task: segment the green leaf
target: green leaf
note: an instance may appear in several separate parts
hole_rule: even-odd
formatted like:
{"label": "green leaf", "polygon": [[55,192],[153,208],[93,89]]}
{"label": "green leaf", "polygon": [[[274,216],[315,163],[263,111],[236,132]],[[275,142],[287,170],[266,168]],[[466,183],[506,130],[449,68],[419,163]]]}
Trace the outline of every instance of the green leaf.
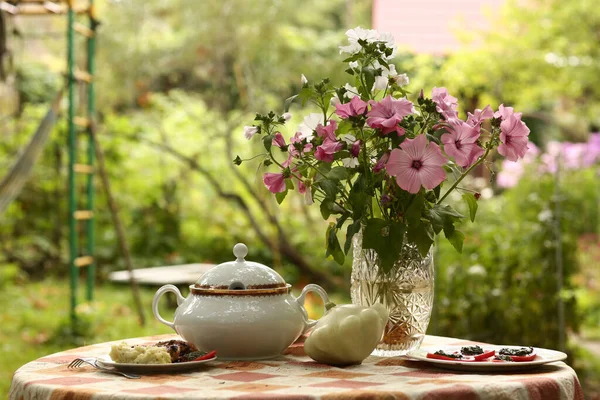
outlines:
{"label": "green leaf", "polygon": [[437,200],[438,199],[440,198],[441,189],[441,184],[437,186],[433,189],[434,194]]}
{"label": "green leaf", "polygon": [[424,197],[422,193],[418,193],[413,199],[405,213],[405,217],[407,222],[409,226],[415,226],[419,224],[424,204]]}
{"label": "green leaf", "polygon": [[425,216],[430,220],[433,229],[436,234],[440,233],[443,228],[448,224],[452,224],[462,218],[464,217],[448,205],[436,205],[430,209],[425,212]]}
{"label": "green leaf", "polygon": [[310,87],[303,87],[298,95],[298,98],[301,102],[302,106],[304,106],[310,98],[315,96],[315,90]]}
{"label": "green leaf", "polygon": [[368,198],[366,191],[366,187],[364,182],[365,178],[361,173],[355,181],[350,191],[349,196],[349,203],[351,207],[353,214],[353,219],[358,220],[362,218],[364,214]]}
{"label": "green leaf", "polygon": [[276,199],[278,204],[281,204],[284,200],[286,197],[288,193],[288,192],[287,188],[284,192],[280,192],[275,194]]}
{"label": "green leaf", "polygon": [[465,237],[463,233],[455,229],[454,225],[450,225],[444,228],[444,234],[447,239],[459,253],[462,253],[463,244]]}
{"label": "green leaf", "polygon": [[415,226],[410,227],[407,233],[407,236],[410,242],[414,243],[417,247],[422,256],[425,257],[434,241],[434,231],[430,223],[421,223]]}
{"label": "green leaf", "polygon": [[358,60],[360,57],[360,53],[357,53],[343,60],[344,63],[347,63]]}
{"label": "green leaf", "polygon": [[284,101],[284,112],[288,112],[291,105],[294,101],[297,97],[298,99],[299,93],[288,98]]}
{"label": "green leaf", "polygon": [[469,207],[470,214],[470,218],[471,222],[475,222],[474,221],[478,207],[478,203],[476,198],[475,197],[472,193],[464,193],[462,197],[468,205]]}
{"label": "green leaf", "polygon": [[330,223],[326,233],[327,249],[326,253],[326,257],[331,255],[336,262],[341,266],[344,262],[345,256],[342,250],[337,237],[337,230],[334,223]]}
{"label": "green leaf", "polygon": [[337,193],[338,189],[337,184],[335,181],[328,179],[324,179],[316,183],[325,193],[327,199],[334,200],[335,200]]}
{"label": "green leaf", "polygon": [[274,135],[265,135],[267,136],[263,137],[263,144],[264,146],[267,151],[271,151],[270,150],[272,146],[272,142],[274,138]]}
{"label": "green leaf", "polygon": [[327,178],[338,181],[348,179],[348,174],[346,168],[342,166],[337,166],[333,168],[332,168],[327,175]]}
{"label": "green leaf", "polygon": [[387,223],[385,220],[377,218],[372,218],[367,220],[364,232],[363,233],[363,239],[362,248],[370,248],[374,249],[379,247],[381,241],[382,235],[382,230],[387,227]]}
{"label": "green leaf", "polygon": [[348,133],[353,128],[352,123],[352,122],[347,119],[345,119],[340,122],[336,131],[336,136],[341,136]]}
{"label": "green leaf", "polygon": [[363,249],[372,249],[377,252],[382,270],[386,273],[390,271],[395,263],[398,259],[402,250],[404,235],[406,228],[404,224],[397,222],[386,221],[382,219],[373,218],[367,220],[363,235]]}
{"label": "green leaf", "polygon": [[331,214],[342,214],[344,211],[344,209],[337,205],[333,200],[326,198],[321,203],[320,207],[320,211],[322,216],[325,220],[329,218]]}
{"label": "green leaf", "polygon": [[356,219],[353,223],[348,225],[346,232],[346,238],[344,246],[344,252],[346,255],[349,251],[352,244],[352,240],[353,236],[359,232],[361,227],[361,221]]}
{"label": "green leaf", "polygon": [[[370,69],[363,69],[363,73],[365,77],[365,81],[366,87],[364,88],[369,94],[375,82],[375,76],[372,70]],[[369,97],[368,95],[365,97]]]}

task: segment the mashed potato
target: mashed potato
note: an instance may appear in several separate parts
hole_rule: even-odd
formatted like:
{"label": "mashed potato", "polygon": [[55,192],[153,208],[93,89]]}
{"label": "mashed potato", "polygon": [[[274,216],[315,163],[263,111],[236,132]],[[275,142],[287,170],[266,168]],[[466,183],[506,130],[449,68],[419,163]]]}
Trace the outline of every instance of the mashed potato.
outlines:
{"label": "mashed potato", "polygon": [[171,356],[165,347],[145,346],[131,346],[124,342],[117,345],[112,345],[109,355],[114,362],[119,363],[142,364],[171,364]]}

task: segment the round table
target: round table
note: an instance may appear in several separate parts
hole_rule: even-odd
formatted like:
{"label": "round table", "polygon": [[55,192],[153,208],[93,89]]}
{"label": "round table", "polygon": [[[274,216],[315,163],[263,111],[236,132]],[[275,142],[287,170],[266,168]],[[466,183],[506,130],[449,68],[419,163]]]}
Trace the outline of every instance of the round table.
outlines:
{"label": "round table", "polygon": [[[94,357],[107,355],[113,342],[97,344],[65,351],[44,357],[29,363],[17,370],[13,377],[9,398],[14,400],[41,399],[95,399],[250,399],[417,399],[421,400],[450,399],[530,399],[541,400],[584,399],[577,375],[570,367],[560,361],[526,373],[482,374],[454,372],[435,368],[427,363],[394,358],[369,357],[360,365],[338,368],[314,362],[304,354],[302,340],[286,349],[286,354],[272,360],[249,362],[217,360],[204,364],[198,371],[166,375],[147,375],[135,380],[101,372],[87,366],[76,369],[67,369],[68,363],[77,357]],[[444,337],[426,336],[423,346],[447,346],[470,345],[474,342]],[[130,344],[145,344],[179,337],[170,334],[125,340]]]}

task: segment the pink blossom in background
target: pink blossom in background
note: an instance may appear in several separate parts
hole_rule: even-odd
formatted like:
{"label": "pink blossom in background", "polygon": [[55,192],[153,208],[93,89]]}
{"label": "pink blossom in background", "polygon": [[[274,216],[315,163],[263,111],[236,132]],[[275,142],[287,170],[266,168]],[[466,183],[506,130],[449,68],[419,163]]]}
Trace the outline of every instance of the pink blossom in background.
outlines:
{"label": "pink blossom in background", "polygon": [[527,151],[528,136],[530,132],[529,128],[520,120],[520,116],[515,113],[509,115],[507,119],[503,120],[500,126],[501,130],[500,137],[501,143],[498,147],[498,152],[509,160],[512,161],[516,161],[524,156]]}
{"label": "pink blossom in background", "polygon": [[385,165],[389,158],[389,153],[384,153],[380,159],[377,162],[373,168],[373,170],[376,174],[377,173],[384,169]]}
{"label": "pink blossom in background", "polygon": [[389,95],[379,102],[371,100],[369,103],[372,107],[370,111],[367,114],[367,123],[371,128],[380,129],[386,133],[396,130],[399,134],[403,134],[405,132],[400,133],[398,130],[398,123],[406,116],[411,114],[413,109],[413,104],[409,101],[405,99],[395,99]]}
{"label": "pink blossom in background", "polygon": [[539,148],[532,142],[530,142],[526,153],[522,160],[517,163],[507,160],[503,160],[501,167],[501,171],[497,174],[496,182],[499,187],[504,188],[510,188],[516,185],[522,176],[525,170],[525,166],[535,162],[540,152]]}
{"label": "pink blossom in background", "polygon": [[587,167],[593,165],[598,162],[600,162],[600,133],[592,133],[588,141],[587,145],[587,149],[583,157],[583,165]]}
{"label": "pink blossom in background", "polygon": [[476,143],[480,135],[478,130],[464,121],[457,119],[452,119],[448,121],[449,127],[448,129],[450,133],[443,134],[440,139],[444,145],[444,152],[455,159],[456,163],[462,167],[467,167],[473,164],[478,158],[484,154],[484,150]]}
{"label": "pink blossom in background", "polygon": [[495,115],[489,104],[482,110],[477,108],[472,115],[469,111],[468,114],[467,123],[471,126],[477,128],[478,130],[483,120],[492,118]]}
{"label": "pink blossom in background", "polygon": [[403,189],[411,193],[418,193],[422,186],[430,190],[434,188],[444,181],[447,176],[443,167],[447,161],[437,144],[432,142],[428,142],[425,135],[419,135],[414,139],[407,139],[400,145],[400,149],[393,149],[385,166],[389,175],[395,177],[398,185]]}
{"label": "pink blossom in background", "polygon": [[343,104],[339,103],[335,105],[336,113],[339,117],[344,119],[347,118],[365,114],[368,105],[358,96],[354,96],[349,103]]}
{"label": "pink blossom in background", "polygon": [[515,115],[518,119],[521,119],[522,115],[522,113],[514,113],[514,108],[512,107],[505,107],[502,103],[499,107],[498,111],[495,112],[494,115],[495,118],[500,118],[503,120],[507,120],[511,115]]}
{"label": "pink blossom in background", "polygon": [[328,139],[333,141],[337,140],[336,137],[335,131],[337,128],[337,122],[334,120],[330,120],[328,125],[324,127],[322,124],[318,124],[316,128],[316,132],[319,137],[323,137],[324,139]]}
{"label": "pink blossom in background", "polygon": [[350,152],[353,157],[358,157],[358,156],[360,152],[361,141],[360,140],[356,140],[351,147]]}
{"label": "pink blossom in background", "polygon": [[453,118],[457,118],[458,116],[457,110],[458,106],[458,99],[450,95],[445,87],[439,87],[441,88],[434,87],[432,90],[432,100],[436,103],[437,107],[436,108],[439,113],[443,115],[446,120]]}
{"label": "pink blossom in background", "polygon": [[265,173],[263,177],[263,182],[269,191],[273,193],[277,193],[284,192],[286,189],[285,179],[282,173]]}
{"label": "pink blossom in background", "polygon": [[272,141],[272,145],[280,148],[286,146],[286,144],[285,140],[280,132],[277,132],[275,135],[274,139]]}

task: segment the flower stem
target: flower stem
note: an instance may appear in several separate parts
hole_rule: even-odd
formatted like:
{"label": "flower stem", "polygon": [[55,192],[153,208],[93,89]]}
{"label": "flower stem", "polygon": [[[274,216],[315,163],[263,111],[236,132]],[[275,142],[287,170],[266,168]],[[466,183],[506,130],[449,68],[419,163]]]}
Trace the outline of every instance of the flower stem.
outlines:
{"label": "flower stem", "polygon": [[443,200],[445,200],[447,197],[460,183],[476,166],[480,164],[485,160],[488,155],[490,151],[490,148],[487,148],[486,151],[482,157],[475,163],[464,172],[454,183],[450,188],[442,197],[440,200],[438,200],[436,204],[441,204]]}

